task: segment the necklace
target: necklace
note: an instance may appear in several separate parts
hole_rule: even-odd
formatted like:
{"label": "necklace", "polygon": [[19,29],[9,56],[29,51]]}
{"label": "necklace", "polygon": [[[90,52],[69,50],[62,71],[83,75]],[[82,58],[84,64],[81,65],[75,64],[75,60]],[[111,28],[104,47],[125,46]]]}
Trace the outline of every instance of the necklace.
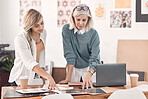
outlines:
{"label": "necklace", "polygon": [[41,38],[39,42],[36,42],[36,44],[39,44],[41,42]]}

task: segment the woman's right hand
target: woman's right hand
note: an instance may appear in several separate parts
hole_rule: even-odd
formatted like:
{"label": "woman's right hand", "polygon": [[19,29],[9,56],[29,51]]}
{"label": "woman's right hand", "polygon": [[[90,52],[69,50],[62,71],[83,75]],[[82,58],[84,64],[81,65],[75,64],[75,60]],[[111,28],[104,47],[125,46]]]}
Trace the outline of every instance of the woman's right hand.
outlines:
{"label": "woman's right hand", "polygon": [[53,90],[59,90],[59,89],[56,84],[53,78],[50,76],[51,77],[47,79],[48,83],[48,89]]}

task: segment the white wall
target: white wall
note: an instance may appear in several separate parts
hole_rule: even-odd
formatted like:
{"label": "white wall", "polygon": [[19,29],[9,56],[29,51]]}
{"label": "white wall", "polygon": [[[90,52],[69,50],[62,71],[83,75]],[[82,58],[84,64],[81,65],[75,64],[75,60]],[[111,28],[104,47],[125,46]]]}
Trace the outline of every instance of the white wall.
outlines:
{"label": "white wall", "polygon": [[[104,20],[94,20],[95,24],[94,28],[98,31],[100,37],[101,45],[100,43],[101,54],[100,52],[101,60],[102,60],[106,63],[116,62],[117,43],[118,39],[148,39],[148,33],[147,31],[148,23],[136,23],[135,20],[135,0],[131,0],[132,2],[132,8],[129,10],[132,10],[132,28],[121,29],[113,28],[109,28],[110,20],[110,9],[114,9],[114,0],[106,0],[106,19]],[[64,67],[66,63],[66,62],[63,56],[62,37],[61,32],[61,28],[57,28],[57,1],[55,0],[42,0],[42,8],[43,6],[42,12],[44,19],[45,23],[45,27],[48,33],[47,42],[47,46],[46,50],[47,56],[47,61],[52,60],[55,62],[55,66],[62,67]],[[19,0],[1,0],[0,3],[2,2],[2,8],[4,9],[0,15],[2,15],[2,29],[2,37],[3,37],[2,41],[5,42],[10,43],[11,45],[10,49],[14,49],[13,42],[14,38],[19,32]],[[82,0],[90,6],[92,9],[95,3],[96,2],[92,2],[92,0]],[[122,9],[120,10],[124,10],[126,9]]]}
{"label": "white wall", "polygon": [[1,33],[1,15],[0,18],[0,44],[2,42]]}
{"label": "white wall", "polygon": [[0,4],[0,44],[2,40],[1,37],[1,8],[2,10],[1,5],[1,1]]}
{"label": "white wall", "polygon": [[64,58],[63,56],[63,52],[62,41],[61,28],[57,28],[57,2],[56,0],[52,0],[52,4],[50,0],[42,0],[42,5],[43,9],[42,9],[45,25],[46,31],[47,29],[47,34],[48,34],[46,47],[47,62],[52,60],[53,61],[55,62],[55,66],[61,67],[65,66],[66,63]]}
{"label": "white wall", "polygon": [[[132,4],[131,2],[132,6],[131,9],[114,9],[114,0],[105,0],[106,8],[106,19],[104,20],[95,20],[95,24],[94,28],[99,32],[101,42],[100,46],[101,50],[100,56],[101,54],[101,61],[102,59],[105,63],[109,63],[116,62],[117,45],[117,41],[120,39],[148,39],[147,29],[148,25],[148,23],[136,23],[135,20],[135,10],[136,0],[131,0]],[[118,10],[122,11],[127,10],[131,10],[132,12],[132,28],[109,28],[110,24],[110,11],[112,10]],[[92,10],[96,2],[91,0],[82,0],[82,2],[84,2],[88,5],[89,5]],[[92,11],[93,13],[93,10]]]}
{"label": "white wall", "polygon": [[1,16],[1,35],[2,43],[9,43],[10,45],[11,46],[5,49],[14,49],[14,45],[13,42],[15,37],[19,32],[19,0],[2,0],[0,1],[1,5],[1,10],[2,10],[0,14]]}

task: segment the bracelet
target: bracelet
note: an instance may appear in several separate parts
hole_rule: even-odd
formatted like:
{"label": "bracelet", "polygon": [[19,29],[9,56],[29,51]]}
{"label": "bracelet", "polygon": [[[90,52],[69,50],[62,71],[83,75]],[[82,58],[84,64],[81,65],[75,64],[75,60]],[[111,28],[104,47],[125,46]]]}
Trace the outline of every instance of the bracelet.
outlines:
{"label": "bracelet", "polygon": [[88,72],[92,73],[90,74],[93,75],[94,73],[94,72],[90,70]]}

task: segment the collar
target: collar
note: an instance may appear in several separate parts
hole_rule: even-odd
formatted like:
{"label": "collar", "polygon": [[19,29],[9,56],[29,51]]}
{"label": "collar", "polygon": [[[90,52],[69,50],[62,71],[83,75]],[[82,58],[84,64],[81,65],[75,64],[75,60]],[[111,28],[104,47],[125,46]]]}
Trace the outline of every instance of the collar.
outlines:
{"label": "collar", "polygon": [[74,28],[74,35],[76,33],[80,34],[84,34],[85,32],[85,28],[81,29],[83,30],[79,30],[76,28]]}

